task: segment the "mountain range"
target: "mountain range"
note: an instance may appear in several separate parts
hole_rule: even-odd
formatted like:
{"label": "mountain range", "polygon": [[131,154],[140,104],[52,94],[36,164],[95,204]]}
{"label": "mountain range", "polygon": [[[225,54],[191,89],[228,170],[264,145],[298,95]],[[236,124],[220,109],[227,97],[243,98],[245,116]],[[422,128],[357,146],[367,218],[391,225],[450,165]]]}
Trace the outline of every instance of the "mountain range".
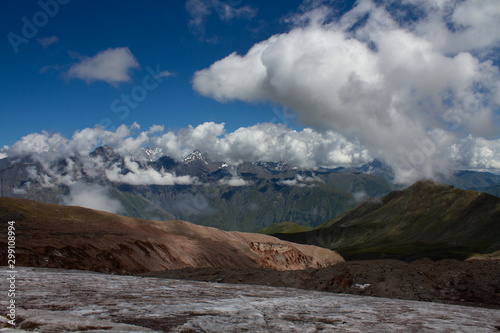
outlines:
{"label": "mountain range", "polygon": [[[379,196],[390,192],[394,187],[390,180],[381,176],[343,168],[310,170],[293,167],[281,162],[243,162],[237,166],[211,161],[209,157],[199,151],[195,151],[180,161],[147,149],[143,156],[133,157],[120,154],[107,146],[98,148],[87,156],[56,157],[48,160],[36,155],[0,159],[0,196],[24,198],[54,204],[69,204],[87,206],[85,201],[76,199],[94,194],[88,201],[93,201],[98,195],[101,202],[118,202],[119,209],[112,211],[126,216],[154,220],[182,219],[196,224],[216,227],[224,230],[257,231],[275,223],[291,221],[306,226],[316,226],[355,206],[361,198]],[[104,207],[86,206],[91,208],[106,209],[115,205],[109,204]]]}
{"label": "mountain range", "polygon": [[[366,165],[348,168],[343,167],[311,169],[293,167],[283,162],[243,162],[236,166],[213,160],[197,149],[180,161],[164,155],[161,150],[144,149],[142,156],[131,156],[114,150],[107,146],[101,146],[88,155],[66,155],[56,152],[50,152],[46,155],[32,155],[8,157],[0,160],[0,196],[30,199],[47,203],[76,205],[105,210],[131,217],[153,220],[181,219],[200,225],[216,227],[223,230],[234,230],[254,232],[275,224],[293,222],[304,227],[316,227],[346,212],[365,200],[380,197],[402,187],[393,183],[393,174],[390,168],[376,160]],[[462,188],[489,192],[494,195],[500,195],[500,176],[486,172],[460,171],[449,178],[448,183]]]}

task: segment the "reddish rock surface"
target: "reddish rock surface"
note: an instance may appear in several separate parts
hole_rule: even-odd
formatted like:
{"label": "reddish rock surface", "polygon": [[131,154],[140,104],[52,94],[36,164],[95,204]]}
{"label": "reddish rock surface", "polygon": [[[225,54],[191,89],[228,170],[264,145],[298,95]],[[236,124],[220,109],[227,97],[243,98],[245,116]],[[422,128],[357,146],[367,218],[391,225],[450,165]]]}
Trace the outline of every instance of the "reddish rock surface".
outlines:
{"label": "reddish rock surface", "polygon": [[46,267],[89,270],[109,273],[132,274],[192,267],[197,268],[267,268],[277,270],[300,270],[308,268],[321,268],[344,261],[342,257],[335,252],[319,247],[291,243],[266,235],[236,232],[228,232],[212,228],[195,225],[184,221],[150,221],[130,218],[104,212],[78,207],[51,205],[22,199],[0,198],[1,249],[0,256],[2,266],[6,264],[7,221],[15,221],[16,235],[16,265],[21,266]]}

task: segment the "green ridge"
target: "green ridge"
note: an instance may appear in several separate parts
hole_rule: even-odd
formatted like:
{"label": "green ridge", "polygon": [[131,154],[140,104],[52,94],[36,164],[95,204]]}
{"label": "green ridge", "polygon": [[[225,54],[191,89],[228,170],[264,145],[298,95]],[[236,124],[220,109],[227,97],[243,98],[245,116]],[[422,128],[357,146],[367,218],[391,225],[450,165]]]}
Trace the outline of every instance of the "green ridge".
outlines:
{"label": "green ridge", "polygon": [[465,259],[476,253],[490,253],[500,249],[500,198],[484,193],[460,190],[451,186],[424,180],[416,183],[405,190],[392,192],[379,201],[368,201],[311,231],[291,234],[273,234],[277,237],[301,243],[319,245],[336,250],[347,259],[360,259],[393,258],[410,260],[423,257],[429,257],[437,259],[448,258]]}

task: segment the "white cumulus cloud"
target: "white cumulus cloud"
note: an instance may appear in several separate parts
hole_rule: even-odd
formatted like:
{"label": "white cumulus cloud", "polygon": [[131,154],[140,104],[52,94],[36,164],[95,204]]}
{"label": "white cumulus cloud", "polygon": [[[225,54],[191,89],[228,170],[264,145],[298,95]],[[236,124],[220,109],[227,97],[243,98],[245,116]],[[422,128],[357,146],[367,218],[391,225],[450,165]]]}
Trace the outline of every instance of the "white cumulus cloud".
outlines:
{"label": "white cumulus cloud", "polygon": [[314,186],[314,183],[323,182],[321,179],[313,174],[313,175],[309,177],[298,174],[295,178],[291,179],[284,179],[279,181],[278,184],[288,186],[295,186],[299,187]]}
{"label": "white cumulus cloud", "polygon": [[433,42],[436,47],[446,53],[486,49],[500,46],[500,36],[494,32],[500,30],[500,7],[497,0],[469,0],[465,1],[447,0],[405,0],[404,2],[412,5],[424,11],[427,15],[426,19],[416,23],[414,29],[416,33]]}
{"label": "white cumulus cloud", "polygon": [[112,85],[116,85],[123,82],[131,81],[130,72],[134,69],[141,67],[128,47],[119,47],[117,48],[109,48],[99,52],[94,57],[85,57],[78,63],[71,66],[67,73],[69,78],[77,78],[87,82],[102,81]]}
{"label": "white cumulus cloud", "polygon": [[224,185],[232,186],[236,187],[241,186],[246,186],[250,184],[249,182],[245,180],[240,177],[233,177],[229,178],[226,178],[222,179],[218,182]]}

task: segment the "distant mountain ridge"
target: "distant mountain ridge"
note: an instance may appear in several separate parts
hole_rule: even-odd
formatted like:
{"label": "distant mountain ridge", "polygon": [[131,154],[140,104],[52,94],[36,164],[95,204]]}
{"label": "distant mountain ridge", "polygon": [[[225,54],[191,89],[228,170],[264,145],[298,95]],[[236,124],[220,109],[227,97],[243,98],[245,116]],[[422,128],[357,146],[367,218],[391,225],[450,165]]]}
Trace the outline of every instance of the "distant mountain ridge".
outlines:
{"label": "distant mountain ridge", "polygon": [[423,179],[404,190],[391,192],[380,200],[368,200],[355,208],[311,231],[289,234],[272,234],[281,239],[306,244],[313,244],[336,250],[348,259],[376,259],[381,258],[412,259],[427,257],[439,259],[450,258],[464,259],[478,253],[486,254],[500,250],[500,198],[484,193],[462,190],[449,185],[442,184]]}
{"label": "distant mountain ridge", "polygon": [[[161,149],[144,148],[142,156],[129,156],[119,153],[108,146],[97,147],[89,156],[76,155],[61,157],[47,161],[37,155],[0,159],[0,196],[24,198],[55,204],[82,204],[75,200],[74,184],[82,184],[99,189],[105,200],[117,200],[121,206],[119,213],[127,216],[155,220],[180,219],[207,226],[213,226],[224,230],[257,231],[273,224],[291,221],[303,226],[315,227],[355,207],[360,201],[385,195],[399,187],[392,183],[393,171],[378,160],[359,167],[320,168],[313,170],[295,167],[283,162],[243,162],[237,165],[231,165],[222,161],[215,161],[198,149],[179,160],[165,155]],[[450,178],[451,184],[476,190],[488,190],[494,194],[500,194],[500,176],[484,173],[463,171]]]}
{"label": "distant mountain ridge", "polygon": [[103,188],[111,199],[118,200],[123,208],[120,213],[133,217],[156,220],[181,219],[201,225],[212,226],[225,230],[256,231],[275,223],[290,221],[307,226],[316,226],[357,205],[353,193],[362,192],[371,197],[387,194],[393,187],[389,180],[378,176],[325,169],[309,170],[294,167],[282,162],[244,162],[238,165],[230,165],[224,162],[214,162],[202,151],[194,151],[180,161],[145,148],[143,157],[124,156],[107,146],[96,148],[89,156],[72,156],[47,162],[35,156],[27,156],[23,158],[9,158],[0,160],[0,195],[8,197],[18,197],[56,204],[66,203],[73,194],[74,183],[82,183]]}

